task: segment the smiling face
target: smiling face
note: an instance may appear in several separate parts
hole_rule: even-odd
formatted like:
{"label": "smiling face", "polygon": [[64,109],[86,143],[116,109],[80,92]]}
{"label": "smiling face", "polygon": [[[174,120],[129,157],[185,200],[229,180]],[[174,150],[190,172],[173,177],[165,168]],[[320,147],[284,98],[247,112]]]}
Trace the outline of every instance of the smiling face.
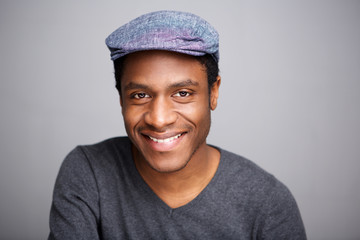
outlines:
{"label": "smiling face", "polygon": [[210,110],[216,108],[220,79],[213,86],[209,97],[207,76],[205,67],[192,56],[166,51],[143,51],[130,54],[126,58],[121,81],[121,103],[126,131],[134,146],[133,152],[136,161],[144,163],[158,172],[174,172],[183,169],[190,161],[195,161],[206,155],[209,147],[205,144],[210,127]]}

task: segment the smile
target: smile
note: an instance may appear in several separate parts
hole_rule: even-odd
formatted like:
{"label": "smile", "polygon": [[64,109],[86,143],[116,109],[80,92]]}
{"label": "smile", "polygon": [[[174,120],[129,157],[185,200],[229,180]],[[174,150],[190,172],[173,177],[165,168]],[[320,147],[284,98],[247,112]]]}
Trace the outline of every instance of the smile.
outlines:
{"label": "smile", "polygon": [[180,137],[183,134],[181,133],[177,135],[169,138],[163,139],[159,139],[149,136],[148,137],[153,141],[157,143],[167,143],[171,142],[176,139]]}

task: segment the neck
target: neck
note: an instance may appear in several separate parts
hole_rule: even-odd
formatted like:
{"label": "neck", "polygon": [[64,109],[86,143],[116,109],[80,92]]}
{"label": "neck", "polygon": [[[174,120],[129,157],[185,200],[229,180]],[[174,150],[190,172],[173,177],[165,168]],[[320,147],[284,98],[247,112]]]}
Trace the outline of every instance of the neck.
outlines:
{"label": "neck", "polygon": [[160,198],[170,207],[174,208],[182,206],[188,203],[198,196],[202,190],[206,187],[216,173],[220,159],[220,154],[218,150],[205,144],[203,147],[198,149],[191,158],[187,165],[183,169],[173,172],[159,172],[151,168],[147,162],[142,157],[137,154],[134,154],[135,164],[140,174],[144,180],[159,198]]}

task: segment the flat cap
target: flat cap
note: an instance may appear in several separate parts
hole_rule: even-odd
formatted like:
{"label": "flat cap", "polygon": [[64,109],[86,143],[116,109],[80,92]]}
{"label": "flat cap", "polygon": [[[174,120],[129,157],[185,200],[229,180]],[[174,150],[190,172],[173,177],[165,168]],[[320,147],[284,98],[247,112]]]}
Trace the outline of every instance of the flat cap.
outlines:
{"label": "flat cap", "polygon": [[117,29],[106,38],[106,43],[111,53],[111,59],[114,60],[133,52],[149,50],[163,50],[172,51],[195,56],[202,56],[206,54],[211,54],[217,63],[219,60],[219,36],[216,30],[205,20],[191,13],[175,11],[158,11],[142,15]]}

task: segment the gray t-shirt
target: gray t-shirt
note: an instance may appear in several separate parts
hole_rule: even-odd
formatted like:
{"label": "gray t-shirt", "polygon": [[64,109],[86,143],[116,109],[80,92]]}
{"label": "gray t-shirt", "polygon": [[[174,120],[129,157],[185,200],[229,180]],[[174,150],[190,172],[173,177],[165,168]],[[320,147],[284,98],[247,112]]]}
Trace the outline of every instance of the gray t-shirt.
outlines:
{"label": "gray t-shirt", "polygon": [[52,206],[50,216],[50,232],[49,239],[92,239],[242,239],[306,239],[305,231],[298,208],[294,199],[289,191],[282,183],[250,161],[232,153],[218,148],[221,153],[220,163],[216,174],[206,188],[191,202],[181,207],[173,209],[164,203],[150,188],[140,176],[133,162],[131,151],[131,142],[126,136],[107,140],[94,145],[77,147],[67,156],[62,165],[55,185]]}

